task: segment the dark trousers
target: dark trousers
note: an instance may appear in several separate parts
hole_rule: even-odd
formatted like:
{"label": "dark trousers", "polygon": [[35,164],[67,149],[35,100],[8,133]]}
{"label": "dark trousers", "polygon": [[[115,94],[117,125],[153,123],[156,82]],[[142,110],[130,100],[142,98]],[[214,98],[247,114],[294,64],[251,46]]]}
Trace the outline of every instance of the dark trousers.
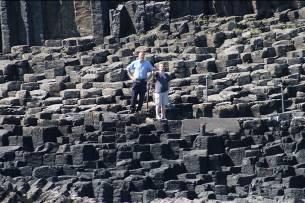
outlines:
{"label": "dark trousers", "polygon": [[[133,111],[135,110],[140,111],[142,107],[144,100],[145,95],[147,88],[147,84],[146,80],[140,81],[136,80],[138,81],[133,82],[132,88],[131,109],[129,110]],[[136,108],[137,98],[139,94],[139,97],[137,109],[136,110],[135,106]]]}

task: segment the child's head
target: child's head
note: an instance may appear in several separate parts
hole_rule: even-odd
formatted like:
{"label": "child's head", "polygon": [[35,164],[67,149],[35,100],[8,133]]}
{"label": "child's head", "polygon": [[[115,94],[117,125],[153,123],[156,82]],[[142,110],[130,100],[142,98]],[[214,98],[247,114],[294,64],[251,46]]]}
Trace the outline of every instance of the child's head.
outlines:
{"label": "child's head", "polygon": [[158,69],[160,72],[164,72],[165,70],[164,64],[163,63],[159,63],[161,64],[158,64]]}

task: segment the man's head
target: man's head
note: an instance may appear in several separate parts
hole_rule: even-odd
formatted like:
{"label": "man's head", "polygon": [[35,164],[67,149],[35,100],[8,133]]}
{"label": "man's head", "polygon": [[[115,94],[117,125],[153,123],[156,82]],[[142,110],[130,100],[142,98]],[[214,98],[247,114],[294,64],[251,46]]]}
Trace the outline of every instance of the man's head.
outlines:
{"label": "man's head", "polygon": [[139,51],[138,56],[138,57],[142,62],[144,60],[145,56],[145,52],[143,51]]}

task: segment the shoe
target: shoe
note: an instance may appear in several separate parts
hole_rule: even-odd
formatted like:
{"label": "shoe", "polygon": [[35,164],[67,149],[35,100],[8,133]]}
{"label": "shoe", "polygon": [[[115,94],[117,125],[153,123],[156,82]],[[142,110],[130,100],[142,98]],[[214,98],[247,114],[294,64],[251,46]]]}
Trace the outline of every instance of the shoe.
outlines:
{"label": "shoe", "polygon": [[167,120],[165,117],[161,116],[161,120]]}
{"label": "shoe", "polygon": [[130,110],[129,113],[131,114],[135,113],[135,110]]}
{"label": "shoe", "polygon": [[156,118],[158,120],[162,119],[157,115]]}

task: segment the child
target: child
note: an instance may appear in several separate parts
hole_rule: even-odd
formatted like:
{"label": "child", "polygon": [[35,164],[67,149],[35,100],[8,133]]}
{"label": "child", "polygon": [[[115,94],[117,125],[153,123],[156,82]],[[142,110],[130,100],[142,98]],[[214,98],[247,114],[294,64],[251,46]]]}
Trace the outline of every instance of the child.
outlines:
{"label": "child", "polygon": [[[154,76],[155,84],[155,91],[154,95],[156,108],[156,118],[159,119],[166,119],[165,108],[166,105],[168,105],[168,91],[169,87],[168,83],[170,80],[170,76],[166,73],[165,72],[164,63],[163,65],[162,63],[158,65],[158,71],[154,73],[155,77]],[[161,109],[161,116],[159,113]]]}

